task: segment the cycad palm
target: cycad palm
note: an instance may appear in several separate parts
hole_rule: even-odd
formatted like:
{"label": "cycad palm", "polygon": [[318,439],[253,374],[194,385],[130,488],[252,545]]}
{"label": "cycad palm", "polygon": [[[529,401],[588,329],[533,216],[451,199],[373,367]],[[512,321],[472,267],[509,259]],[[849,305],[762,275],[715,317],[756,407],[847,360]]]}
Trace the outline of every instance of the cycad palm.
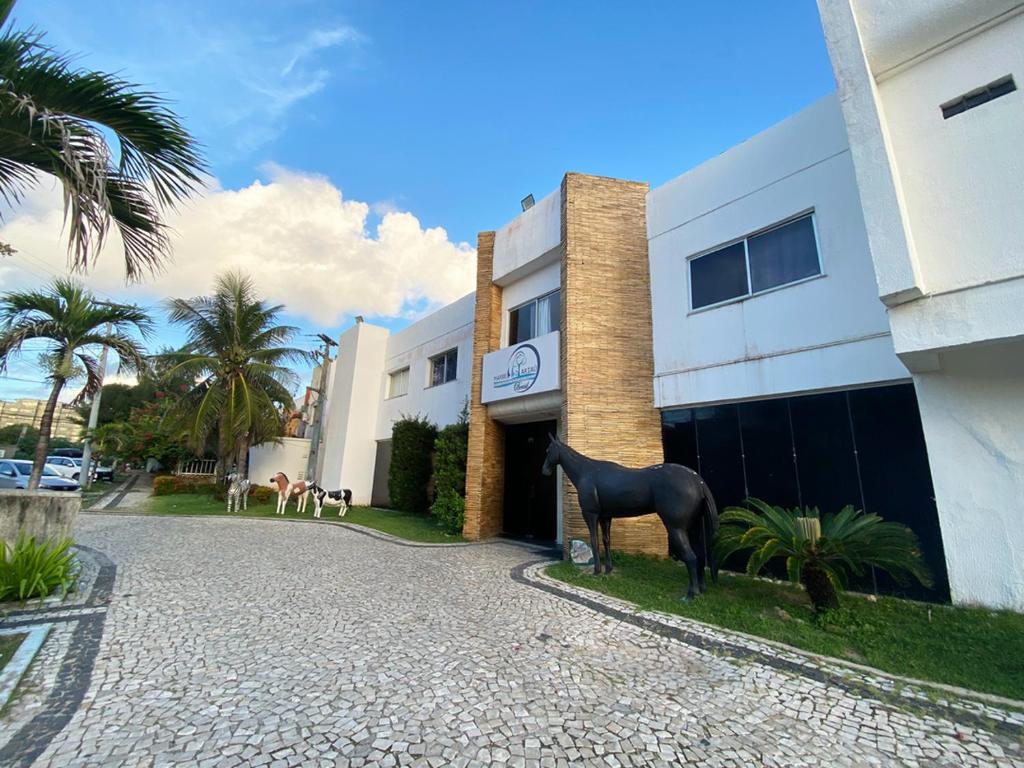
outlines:
{"label": "cycad palm", "polygon": [[74,281],[59,278],[45,291],[12,292],[0,297],[0,371],[6,369],[9,360],[21,353],[24,343],[31,340],[45,340],[50,343],[44,357],[52,387],[41,419],[40,432],[29,482],[30,490],[37,487],[48,450],[53,416],[60,393],[67,382],[84,373],[87,382],[76,400],[91,398],[102,385],[102,374],[94,352],[106,345],[118,355],[121,370],[138,371],[144,364],[143,351],[129,333],[134,330],[147,337],[152,327],[149,316],[138,307],[97,302],[92,294]]}
{"label": "cycad palm", "polygon": [[289,388],[298,382],[294,373],[282,364],[289,361],[304,362],[311,358],[308,352],[288,345],[298,328],[276,323],[283,306],[268,306],[256,296],[251,280],[235,272],[218,277],[213,296],[170,300],[167,304],[170,322],[186,327],[188,340],[180,351],[160,356],[171,365],[166,375],[186,375],[197,384],[178,401],[176,413],[198,451],[215,431],[219,436],[219,451],[223,470],[234,460],[241,475],[246,473],[248,446],[281,435],[283,410],[294,406]]}
{"label": "cycad palm", "polygon": [[838,607],[837,592],[845,589],[851,575],[861,575],[868,566],[887,572],[900,583],[906,583],[908,577],[914,577],[926,586],[932,586],[931,576],[923,560],[916,535],[907,527],[846,506],[838,514],[827,514],[820,518],[820,536],[811,525],[801,524],[801,518],[818,518],[818,509],[788,510],[770,505],[758,499],[748,499],[746,503],[753,509],[730,507],[720,517],[722,525],[715,544],[719,562],[737,551],[752,550],[745,570],[756,576],[772,558],[784,557],[789,578],[804,585],[816,611]]}
{"label": "cycad palm", "polygon": [[[161,97],[111,74],[73,69],[70,59],[53,51],[37,31],[16,32],[8,22],[15,0],[0,0],[0,25],[8,24],[0,35],[0,196],[10,204],[43,173],[55,177],[63,188],[71,265],[84,268],[92,263],[113,221],[123,240],[126,274],[130,279],[161,265],[170,252],[161,212],[198,188],[204,168],[194,141]],[[111,133],[117,141],[116,154],[105,139]]]}

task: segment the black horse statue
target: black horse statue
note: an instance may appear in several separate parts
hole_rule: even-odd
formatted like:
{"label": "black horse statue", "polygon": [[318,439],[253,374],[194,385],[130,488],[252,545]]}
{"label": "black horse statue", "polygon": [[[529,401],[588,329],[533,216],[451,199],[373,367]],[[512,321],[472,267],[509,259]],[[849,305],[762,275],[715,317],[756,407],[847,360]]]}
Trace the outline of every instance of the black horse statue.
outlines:
{"label": "black horse statue", "polygon": [[[542,471],[549,476],[556,465],[561,465],[576,489],[583,516],[589,530],[595,562],[595,575],[602,572],[596,525],[600,523],[605,553],[605,573],[612,572],[610,545],[612,519],[618,517],[635,517],[656,512],[668,531],[670,552],[685,563],[689,576],[689,588],[685,599],[690,600],[704,591],[704,572],[711,540],[718,529],[717,509],[709,488],[696,472],[682,465],[665,463],[639,469],[627,468],[615,463],[588,458],[549,435],[550,441]],[[712,554],[711,561],[712,581],[717,582],[717,565]]]}

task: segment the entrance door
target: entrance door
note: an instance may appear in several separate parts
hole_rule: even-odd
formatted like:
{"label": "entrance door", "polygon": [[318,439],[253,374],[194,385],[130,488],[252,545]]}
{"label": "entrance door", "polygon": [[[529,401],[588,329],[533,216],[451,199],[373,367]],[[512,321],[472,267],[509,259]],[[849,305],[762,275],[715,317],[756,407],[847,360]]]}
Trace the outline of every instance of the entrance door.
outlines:
{"label": "entrance door", "polygon": [[556,433],[556,421],[544,421],[518,425],[505,425],[505,480],[503,528],[506,534],[547,541],[555,541],[557,533],[556,475],[544,476],[541,472],[548,443],[548,434]]}

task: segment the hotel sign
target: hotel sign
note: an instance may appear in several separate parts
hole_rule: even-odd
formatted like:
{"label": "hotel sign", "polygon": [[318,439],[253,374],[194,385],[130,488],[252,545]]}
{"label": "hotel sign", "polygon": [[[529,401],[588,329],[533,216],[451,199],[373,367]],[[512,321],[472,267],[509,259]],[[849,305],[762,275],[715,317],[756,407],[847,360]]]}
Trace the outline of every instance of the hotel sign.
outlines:
{"label": "hotel sign", "polygon": [[483,357],[481,403],[487,403],[560,389],[559,364],[559,331],[553,332],[488,354]]}

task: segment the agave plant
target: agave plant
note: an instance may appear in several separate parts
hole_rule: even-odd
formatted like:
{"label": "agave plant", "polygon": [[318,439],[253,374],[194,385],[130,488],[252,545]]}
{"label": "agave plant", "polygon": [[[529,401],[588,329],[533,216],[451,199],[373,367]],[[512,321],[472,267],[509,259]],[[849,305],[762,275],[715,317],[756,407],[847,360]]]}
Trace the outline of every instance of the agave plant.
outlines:
{"label": "agave plant", "polygon": [[21,533],[13,546],[3,542],[0,554],[0,602],[15,600],[23,602],[35,597],[42,599],[54,593],[66,594],[73,586],[78,573],[78,564],[71,549],[72,543],[70,539],[36,542],[34,538]]}
{"label": "agave plant", "polygon": [[819,515],[817,508],[800,508],[789,510],[752,498],[745,501],[748,507],[729,507],[721,516],[721,527],[714,546],[720,562],[733,553],[751,550],[746,569],[750,575],[756,575],[774,558],[784,558],[789,579],[804,586],[816,612],[838,608],[838,592],[845,590],[851,575],[862,575],[867,567],[874,567],[891,575],[898,583],[906,584],[911,576],[930,588],[932,582],[931,575],[922,557],[917,537],[912,530],[901,524],[883,521],[878,515],[865,513],[849,505],[836,514]]}

